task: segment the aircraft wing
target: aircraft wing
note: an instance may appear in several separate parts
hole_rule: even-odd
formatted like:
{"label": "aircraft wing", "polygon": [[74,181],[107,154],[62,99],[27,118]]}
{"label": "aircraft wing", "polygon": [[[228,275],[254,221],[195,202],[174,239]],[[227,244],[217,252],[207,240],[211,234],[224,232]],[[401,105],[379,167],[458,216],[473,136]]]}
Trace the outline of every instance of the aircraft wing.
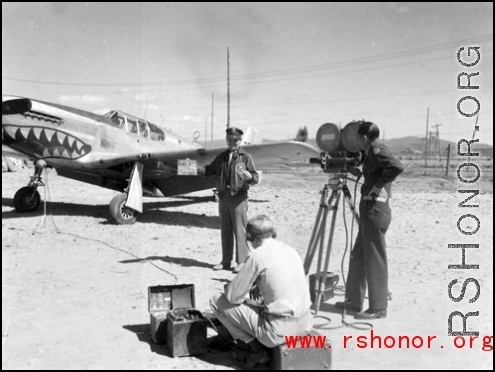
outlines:
{"label": "aircraft wing", "polygon": [[[320,152],[312,146],[302,142],[290,141],[279,142],[242,146],[246,151],[252,155],[255,165],[280,163],[303,160],[313,157],[319,157]],[[197,160],[198,165],[202,166],[210,164],[215,158],[219,154],[227,149],[227,147],[213,147],[211,148],[204,148],[190,149],[171,152],[167,151],[141,154],[139,158],[133,159],[126,158],[126,160],[133,160],[144,161],[151,159],[168,163],[175,162],[179,159],[184,159]]]}
{"label": "aircraft wing", "polygon": [[[300,142],[291,141],[289,142],[278,142],[254,145],[241,146],[252,155],[255,164],[257,168],[265,164],[281,163],[307,159],[311,157],[319,157],[320,152],[310,145]],[[160,189],[164,196],[169,196],[188,193],[215,187],[215,177],[189,176],[174,176],[156,179],[154,183]],[[177,159],[186,159],[197,160],[199,166],[204,166],[210,164],[215,158],[219,154],[225,151],[227,147],[215,147],[213,148],[204,148],[173,152],[162,152],[147,154],[148,159],[152,159],[170,164],[177,164]]]}

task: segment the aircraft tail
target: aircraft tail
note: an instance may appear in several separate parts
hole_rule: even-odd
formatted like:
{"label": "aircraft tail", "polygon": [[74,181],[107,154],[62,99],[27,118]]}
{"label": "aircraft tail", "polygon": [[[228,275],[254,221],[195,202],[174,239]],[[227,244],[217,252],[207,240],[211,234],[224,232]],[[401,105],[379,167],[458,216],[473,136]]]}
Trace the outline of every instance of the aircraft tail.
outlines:
{"label": "aircraft tail", "polygon": [[[263,136],[261,131],[256,129],[252,127],[248,127],[242,139],[241,146],[248,145],[258,145],[263,143]],[[261,170],[257,170],[259,178],[258,180],[258,184],[261,183],[262,176],[262,172]]]}
{"label": "aircraft tail", "polygon": [[248,145],[253,145],[262,144],[263,140],[263,136],[261,131],[252,127],[248,127],[248,128],[244,134],[242,139],[241,146]]}

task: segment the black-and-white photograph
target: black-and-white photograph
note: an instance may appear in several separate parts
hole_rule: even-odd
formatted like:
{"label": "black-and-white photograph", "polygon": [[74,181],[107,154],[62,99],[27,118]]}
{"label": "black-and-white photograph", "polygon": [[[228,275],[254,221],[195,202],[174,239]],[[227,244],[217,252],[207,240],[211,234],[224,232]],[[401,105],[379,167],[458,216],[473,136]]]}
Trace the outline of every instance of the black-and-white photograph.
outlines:
{"label": "black-and-white photograph", "polygon": [[349,369],[386,370],[493,369],[493,2],[292,3],[2,2],[2,370],[113,370],[117,369],[202,370],[312,370]]}

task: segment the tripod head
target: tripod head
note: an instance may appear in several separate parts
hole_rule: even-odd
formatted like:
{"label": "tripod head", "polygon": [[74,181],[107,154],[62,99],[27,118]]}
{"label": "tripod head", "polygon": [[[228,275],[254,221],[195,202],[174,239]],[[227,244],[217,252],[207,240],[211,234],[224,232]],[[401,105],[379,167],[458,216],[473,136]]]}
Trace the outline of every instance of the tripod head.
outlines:
{"label": "tripod head", "polygon": [[326,186],[333,190],[334,191],[341,190],[345,184],[345,181],[347,177],[347,173],[331,173],[329,176]]}

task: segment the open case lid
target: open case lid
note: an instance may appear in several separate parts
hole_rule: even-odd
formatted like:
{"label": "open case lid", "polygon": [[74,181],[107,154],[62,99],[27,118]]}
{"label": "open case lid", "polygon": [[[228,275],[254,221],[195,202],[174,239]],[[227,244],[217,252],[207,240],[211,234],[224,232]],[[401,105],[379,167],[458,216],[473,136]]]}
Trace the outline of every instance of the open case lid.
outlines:
{"label": "open case lid", "polygon": [[173,309],[185,308],[186,309],[195,309],[195,301],[194,284],[182,284],[180,285],[156,286],[150,286],[148,289],[148,304],[149,312],[166,311],[170,311]]}

